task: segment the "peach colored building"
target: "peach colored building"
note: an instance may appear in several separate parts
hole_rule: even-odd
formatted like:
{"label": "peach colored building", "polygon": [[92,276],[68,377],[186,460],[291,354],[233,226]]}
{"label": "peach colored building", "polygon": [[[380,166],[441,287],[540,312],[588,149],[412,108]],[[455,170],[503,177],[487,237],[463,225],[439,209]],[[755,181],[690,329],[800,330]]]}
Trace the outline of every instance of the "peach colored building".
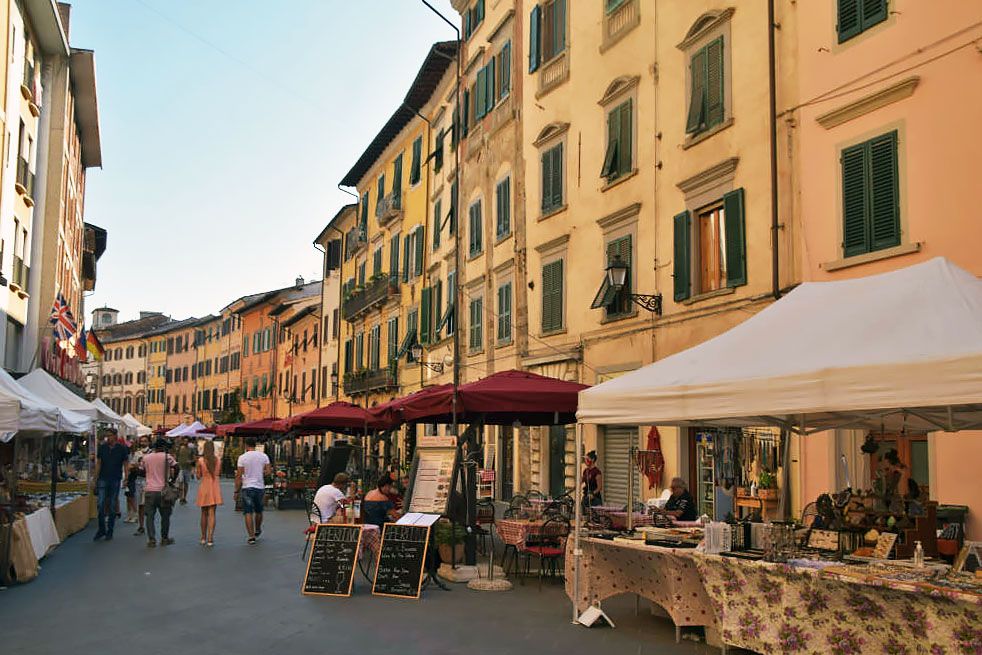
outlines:
{"label": "peach colored building", "polygon": [[[978,168],[974,163],[982,146],[982,129],[977,118],[982,115],[982,4],[949,0],[930,4],[913,0],[890,0],[880,3],[857,3],[857,13],[838,17],[836,2],[797,3],[799,24],[811,27],[798,33],[799,101],[795,107],[783,107],[783,130],[796,135],[793,141],[798,194],[795,216],[800,226],[800,265],[804,280],[834,280],[876,274],[943,255],[976,275],[982,275],[978,246],[982,233],[977,204]],[[982,434],[966,432],[953,435],[876,435],[882,442],[881,451],[895,446],[913,476],[939,502],[970,506],[968,537],[980,539],[979,513],[982,509],[982,488],[977,479],[978,463],[982,458]],[[835,463],[843,453],[849,462],[854,486],[869,484],[869,465],[858,452],[864,435],[849,430],[812,436],[800,442],[800,501],[811,502],[820,492],[845,486]]]}

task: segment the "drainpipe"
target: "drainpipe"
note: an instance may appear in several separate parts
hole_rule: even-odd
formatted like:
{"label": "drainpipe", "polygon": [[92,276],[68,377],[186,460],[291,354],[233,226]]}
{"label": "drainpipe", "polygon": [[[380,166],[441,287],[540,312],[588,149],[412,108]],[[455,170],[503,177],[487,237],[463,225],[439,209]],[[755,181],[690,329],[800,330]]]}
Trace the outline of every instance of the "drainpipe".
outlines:
{"label": "drainpipe", "polygon": [[[340,374],[341,348],[341,330],[339,325],[338,330],[337,351],[338,383],[337,389],[335,396],[335,401],[340,400],[342,380]],[[343,263],[339,263],[338,276],[338,319],[342,321],[343,307],[342,269]],[[356,221],[360,205],[360,198],[357,194],[343,188],[340,182],[337,186],[338,190],[354,197],[356,201],[355,205]],[[341,230],[334,226],[329,225],[330,228],[338,234],[341,240],[342,254],[342,261],[344,258],[343,251],[345,247],[344,238],[344,234]],[[367,395],[366,397],[366,406],[367,404]]]}
{"label": "drainpipe", "polygon": [[772,273],[772,294],[775,300],[781,298],[779,266],[779,231],[780,231],[778,198],[777,145],[776,88],[775,29],[774,0],[768,0],[768,51],[769,95],[769,140],[770,162],[771,210]]}
{"label": "drainpipe", "polygon": [[[322,285],[319,314],[321,318],[318,330],[322,332],[324,323],[323,318],[325,309],[324,300],[326,281],[329,273],[326,268],[327,264],[327,252],[315,242],[313,247],[321,252],[323,257],[322,280]],[[324,380],[323,371],[323,345],[327,335],[322,333],[318,345],[318,362],[317,373],[321,378],[321,384],[317,385],[320,392],[316,395],[315,401],[318,409],[321,405],[320,399],[324,396],[323,384]]]}

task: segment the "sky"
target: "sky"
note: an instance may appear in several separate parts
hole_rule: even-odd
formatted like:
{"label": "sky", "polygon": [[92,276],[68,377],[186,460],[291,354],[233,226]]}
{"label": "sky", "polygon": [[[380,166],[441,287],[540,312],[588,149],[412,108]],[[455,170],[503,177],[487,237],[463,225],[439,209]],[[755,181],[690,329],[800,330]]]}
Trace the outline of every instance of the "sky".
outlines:
{"label": "sky", "polygon": [[[433,42],[456,38],[452,29],[417,0],[72,0],[70,45],[95,50],[103,168],[88,170],[85,219],[108,230],[108,248],[98,263],[97,287],[85,300],[88,324],[93,309],[107,305],[120,310],[119,321],[134,319],[140,311],[159,311],[178,319],[215,313],[240,296],[290,285],[297,276],[315,280],[321,273],[321,254],[311,243],[339,208],[355,200],[336,186],[401,102]],[[449,0],[431,0],[438,10],[456,21]]]}

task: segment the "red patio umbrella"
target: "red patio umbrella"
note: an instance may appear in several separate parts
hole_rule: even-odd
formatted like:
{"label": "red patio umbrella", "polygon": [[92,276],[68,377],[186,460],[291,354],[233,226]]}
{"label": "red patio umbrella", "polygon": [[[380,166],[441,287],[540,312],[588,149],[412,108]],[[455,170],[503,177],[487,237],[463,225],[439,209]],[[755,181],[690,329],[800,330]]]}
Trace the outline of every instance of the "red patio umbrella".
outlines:
{"label": "red patio umbrella", "polygon": [[267,418],[250,422],[219,425],[216,429],[216,434],[220,436],[259,436],[274,432],[282,432],[274,427],[274,423],[279,419],[271,418]]}
{"label": "red patio umbrella", "polygon": [[281,420],[276,422],[273,426],[283,431],[292,430],[318,432],[329,430],[337,432],[354,433],[365,432],[379,426],[377,419],[364,408],[347,402],[339,401],[317,409]]}
{"label": "red patio umbrella", "polygon": [[409,421],[404,416],[404,409],[408,406],[413,406],[423,408],[431,406],[440,407],[442,403],[451,401],[445,399],[451,398],[452,390],[452,384],[441,384],[423,388],[406,396],[397,398],[371,408],[368,411],[380,429],[391,429]]}

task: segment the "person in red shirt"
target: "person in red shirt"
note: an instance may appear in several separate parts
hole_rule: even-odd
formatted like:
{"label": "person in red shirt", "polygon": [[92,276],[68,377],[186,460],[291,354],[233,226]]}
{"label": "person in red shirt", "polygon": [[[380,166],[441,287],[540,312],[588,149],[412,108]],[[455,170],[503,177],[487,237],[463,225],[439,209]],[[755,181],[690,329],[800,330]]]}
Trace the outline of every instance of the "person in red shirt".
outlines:
{"label": "person in red shirt", "polygon": [[589,451],[584,458],[584,463],[585,467],[582,473],[581,479],[583,486],[583,505],[586,507],[602,505],[602,498],[603,482],[602,473],[597,464],[597,455],[596,451]]}

